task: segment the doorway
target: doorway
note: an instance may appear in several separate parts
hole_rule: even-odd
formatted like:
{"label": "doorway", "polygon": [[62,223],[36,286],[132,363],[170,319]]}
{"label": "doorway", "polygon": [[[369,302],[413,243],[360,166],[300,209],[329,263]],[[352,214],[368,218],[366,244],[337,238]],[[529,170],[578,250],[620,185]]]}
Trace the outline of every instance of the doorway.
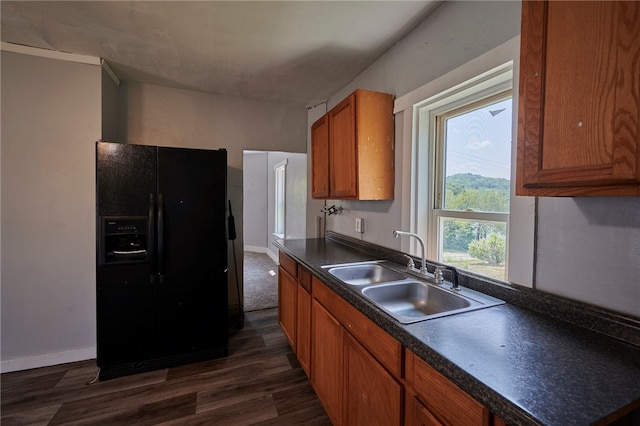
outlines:
{"label": "doorway", "polygon": [[277,239],[287,239],[306,238],[307,164],[307,155],[302,153],[244,150],[243,155],[243,223],[244,246],[243,283],[243,303],[245,312],[277,307],[277,251],[273,243]]}

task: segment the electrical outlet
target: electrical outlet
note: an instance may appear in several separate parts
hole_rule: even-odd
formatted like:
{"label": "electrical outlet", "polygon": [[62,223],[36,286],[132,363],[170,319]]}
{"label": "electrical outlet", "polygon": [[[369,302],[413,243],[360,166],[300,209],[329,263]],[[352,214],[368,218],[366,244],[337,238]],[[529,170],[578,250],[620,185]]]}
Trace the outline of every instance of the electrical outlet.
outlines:
{"label": "electrical outlet", "polygon": [[364,233],[364,219],[362,218],[356,218],[355,221],[355,232],[362,233]]}

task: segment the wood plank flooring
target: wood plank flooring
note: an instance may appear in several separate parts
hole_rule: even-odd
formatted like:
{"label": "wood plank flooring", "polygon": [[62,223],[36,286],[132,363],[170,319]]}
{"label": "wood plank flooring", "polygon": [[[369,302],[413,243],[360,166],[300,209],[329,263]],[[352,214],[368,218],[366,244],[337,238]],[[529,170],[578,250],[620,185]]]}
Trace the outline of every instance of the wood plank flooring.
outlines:
{"label": "wood plank flooring", "polygon": [[277,309],[247,312],[244,329],[231,332],[229,357],[160,370],[88,384],[96,376],[97,370],[94,360],[59,365],[1,375],[1,424],[5,426],[20,425],[287,425],[295,424],[326,425],[331,424],[303,371],[277,323]]}

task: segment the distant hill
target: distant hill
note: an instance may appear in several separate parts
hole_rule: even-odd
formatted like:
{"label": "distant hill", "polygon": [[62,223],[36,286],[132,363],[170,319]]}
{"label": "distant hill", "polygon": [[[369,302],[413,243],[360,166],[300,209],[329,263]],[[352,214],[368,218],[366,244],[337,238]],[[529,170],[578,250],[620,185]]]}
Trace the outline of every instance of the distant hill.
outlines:
{"label": "distant hill", "polygon": [[469,173],[462,173],[449,176],[446,177],[448,189],[451,189],[456,194],[465,189],[494,189],[509,194],[510,190],[510,179],[486,177],[480,175]]}

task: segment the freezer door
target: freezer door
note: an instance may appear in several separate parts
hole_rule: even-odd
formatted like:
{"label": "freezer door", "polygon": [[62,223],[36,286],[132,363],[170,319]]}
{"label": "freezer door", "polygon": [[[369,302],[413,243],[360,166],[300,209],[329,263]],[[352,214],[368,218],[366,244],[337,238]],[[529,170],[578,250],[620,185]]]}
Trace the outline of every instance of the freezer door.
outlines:
{"label": "freezer door", "polygon": [[[129,363],[137,363],[154,355],[157,338],[157,284],[153,282],[155,277],[152,248],[153,230],[148,229],[150,195],[157,192],[156,171],[156,147],[97,142],[96,146],[97,256],[96,268],[97,312],[97,362],[100,367]],[[133,245],[144,240],[145,253],[138,256],[115,256],[114,250],[134,250]]]}
{"label": "freezer door", "polygon": [[147,216],[149,207],[149,194],[157,193],[156,172],[156,147],[103,142],[96,142],[96,162],[97,216]]}
{"label": "freezer door", "polygon": [[158,259],[160,304],[159,321],[167,351],[165,355],[214,349],[227,344],[227,251],[228,244],[226,225],[226,151],[196,150],[158,147]]}

